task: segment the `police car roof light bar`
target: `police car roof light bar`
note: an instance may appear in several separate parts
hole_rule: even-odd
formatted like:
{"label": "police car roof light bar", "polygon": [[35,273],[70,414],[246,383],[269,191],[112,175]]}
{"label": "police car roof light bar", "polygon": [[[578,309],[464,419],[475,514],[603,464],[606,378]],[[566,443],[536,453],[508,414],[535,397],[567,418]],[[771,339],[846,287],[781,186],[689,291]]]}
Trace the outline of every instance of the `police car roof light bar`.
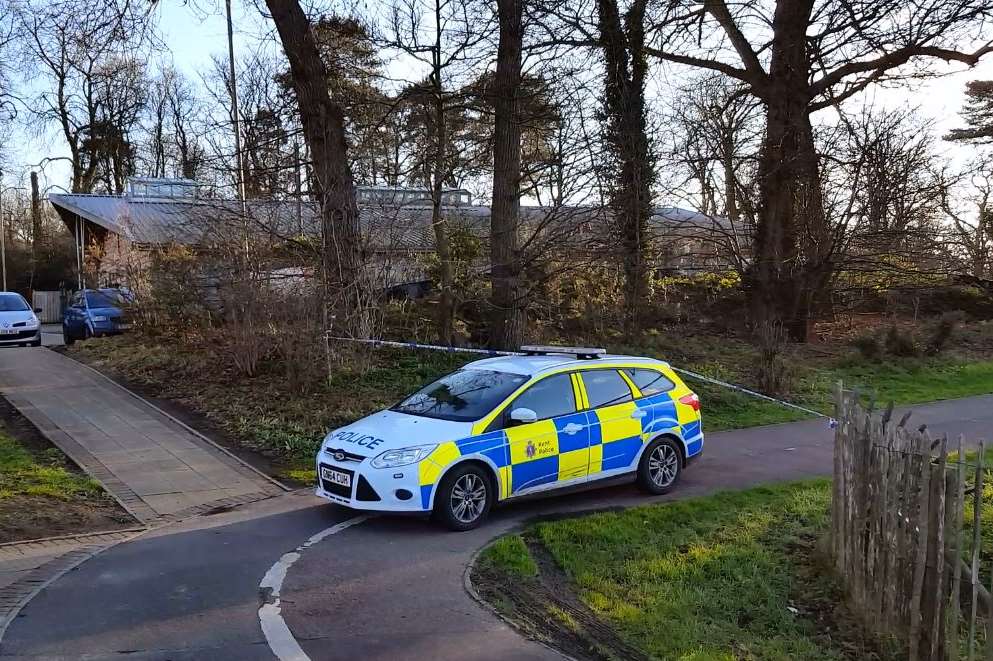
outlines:
{"label": "police car roof light bar", "polygon": [[589,360],[596,359],[607,353],[605,348],[585,347],[555,346],[531,345],[521,346],[521,350],[525,355],[534,356],[553,354],[559,354],[574,355],[578,359]]}

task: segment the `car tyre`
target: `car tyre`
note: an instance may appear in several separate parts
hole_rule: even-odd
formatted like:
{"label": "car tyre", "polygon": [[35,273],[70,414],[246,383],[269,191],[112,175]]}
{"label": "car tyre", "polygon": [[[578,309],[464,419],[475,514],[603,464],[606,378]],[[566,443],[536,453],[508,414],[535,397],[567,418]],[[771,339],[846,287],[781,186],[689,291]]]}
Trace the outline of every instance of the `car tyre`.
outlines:
{"label": "car tyre", "polygon": [[456,467],[444,476],[436,494],[433,514],[437,521],[453,531],[467,531],[477,527],[487,517],[495,498],[495,491],[492,481],[484,468],[475,464],[466,464]]}
{"label": "car tyre", "polygon": [[42,343],[41,337],[39,335],[39,338],[29,343],[31,347],[40,347]]}
{"label": "car tyre", "polygon": [[67,327],[63,325],[63,341],[66,346],[72,345],[75,341],[74,337]]}
{"label": "car tyre", "polygon": [[651,442],[645,449],[640,460],[637,475],[638,486],[645,491],[657,495],[666,494],[675,488],[681,477],[683,465],[682,453],[677,441],[669,437],[661,437]]}
{"label": "car tyre", "polygon": [[94,337],[94,333],[91,330],[89,326],[84,324],[84,332],[83,337],[82,339],[86,340],[90,339]]}

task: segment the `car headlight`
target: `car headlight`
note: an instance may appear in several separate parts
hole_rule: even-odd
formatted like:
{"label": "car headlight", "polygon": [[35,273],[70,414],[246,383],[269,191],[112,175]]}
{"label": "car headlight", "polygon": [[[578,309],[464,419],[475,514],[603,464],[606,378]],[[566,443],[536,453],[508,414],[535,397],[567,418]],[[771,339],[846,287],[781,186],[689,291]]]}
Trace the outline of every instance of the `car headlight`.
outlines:
{"label": "car headlight", "polygon": [[417,446],[386,451],[374,458],[371,462],[371,466],[375,468],[392,468],[412,464],[420,461],[430,455],[437,446],[437,444]]}
{"label": "car headlight", "polygon": [[95,322],[103,322],[107,321],[107,317],[103,315],[94,315],[91,319]]}

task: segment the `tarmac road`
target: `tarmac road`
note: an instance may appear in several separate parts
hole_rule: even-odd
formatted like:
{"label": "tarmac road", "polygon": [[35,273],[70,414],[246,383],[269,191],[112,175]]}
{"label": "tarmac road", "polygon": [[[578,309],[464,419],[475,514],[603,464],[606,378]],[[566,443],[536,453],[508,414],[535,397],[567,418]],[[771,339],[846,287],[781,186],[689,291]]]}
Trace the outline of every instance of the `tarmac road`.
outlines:
{"label": "tarmac road", "polygon": [[[281,557],[323,529],[353,518],[356,514],[299,492],[183,523],[109,549],[53,583],[25,607],[0,644],[0,659],[68,658],[107,659],[271,659],[275,656],[259,624],[260,580]],[[462,579],[470,559],[486,542],[532,518],[566,512],[617,507],[667,499],[646,497],[628,485],[501,507],[482,528],[463,534],[448,533],[419,518],[377,516],[336,533],[302,551],[288,572],[280,594],[282,614],[293,640],[290,647],[275,645],[283,651],[297,646],[312,659],[555,659],[559,655],[516,634],[466,593]],[[708,435],[704,457],[688,468],[673,499],[770,482],[830,474],[833,435],[823,419]],[[913,421],[927,423],[933,432],[979,438],[993,428],[993,395],[916,406]]]}

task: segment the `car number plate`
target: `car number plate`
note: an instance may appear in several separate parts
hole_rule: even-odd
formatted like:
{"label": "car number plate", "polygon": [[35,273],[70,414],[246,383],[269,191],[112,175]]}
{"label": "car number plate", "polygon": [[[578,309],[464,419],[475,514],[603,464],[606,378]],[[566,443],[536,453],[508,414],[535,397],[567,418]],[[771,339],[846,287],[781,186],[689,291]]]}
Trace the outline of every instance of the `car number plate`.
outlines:
{"label": "car number plate", "polygon": [[127,330],[131,329],[131,324],[129,323],[118,323],[116,327],[120,330]]}
{"label": "car number plate", "polygon": [[326,467],[321,467],[321,478],[344,487],[351,487],[351,477],[349,474]]}
{"label": "car number plate", "polygon": [[11,329],[0,329],[0,334],[4,335],[8,335],[17,334],[18,332],[17,330]]}

